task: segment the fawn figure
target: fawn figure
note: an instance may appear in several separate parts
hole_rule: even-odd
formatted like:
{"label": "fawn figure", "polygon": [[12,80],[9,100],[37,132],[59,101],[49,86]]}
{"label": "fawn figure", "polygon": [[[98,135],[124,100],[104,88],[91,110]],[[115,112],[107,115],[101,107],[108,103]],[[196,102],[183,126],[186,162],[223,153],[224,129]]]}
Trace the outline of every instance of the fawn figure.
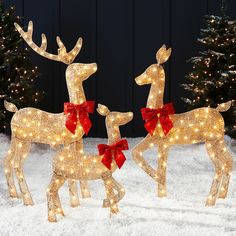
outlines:
{"label": "fawn figure", "polygon": [[[23,171],[23,164],[29,152],[31,143],[34,142],[48,144],[52,146],[57,146],[63,144],[68,146],[72,149],[83,152],[83,147],[82,138],[85,132],[79,120],[76,128],[72,134],[65,126],[65,123],[67,118],[64,113],[54,114],[33,108],[25,108],[18,110],[14,104],[5,101],[5,106],[8,111],[15,112],[11,122],[12,136],[11,145],[4,162],[5,172],[10,196],[14,198],[18,196],[14,183],[13,174],[14,169],[18,181],[23,200],[25,205],[33,205],[33,201],[26,182]],[[46,52],[47,44],[46,36],[42,33],[42,43],[39,48],[32,40],[33,28],[33,24],[30,20],[28,27],[28,31],[24,32],[20,26],[15,24],[16,28],[29,46],[36,52],[42,56],[53,60],[60,61],[68,65],[66,72],[66,81],[69,94],[70,102],[74,104],[81,104],[81,109],[86,110],[87,105],[82,83],[91,75],[96,72],[97,68],[96,63],[87,64],[75,63],[71,64],[80,51],[82,44],[82,38],[79,38],[75,46],[71,51],[67,53],[66,48],[58,36],[57,41],[59,47],[57,55]],[[89,197],[90,195],[87,184],[87,182],[81,181],[81,189],[83,197]],[[69,180],[70,193],[73,193],[74,197],[77,193],[76,184],[74,180]]]}
{"label": "fawn figure", "polygon": [[[133,116],[132,112],[120,113],[122,112],[110,112],[106,106],[99,104],[97,110],[101,115],[106,117],[105,120],[108,138],[108,145],[103,144],[99,145],[99,153],[100,155],[84,154],[82,158],[78,158],[77,155],[82,155],[77,152],[66,147],[55,155],[53,163],[53,175],[47,191],[48,207],[48,220],[52,222],[56,221],[56,214],[60,214],[64,215],[61,205],[58,193],[60,188],[69,177],[69,179],[84,180],[93,180],[102,179],[104,183],[106,192],[106,198],[103,203],[103,207],[110,207],[110,213],[117,213],[118,211],[117,203],[123,198],[125,191],[123,187],[112,177],[112,173],[117,169],[117,165],[120,168],[124,162],[125,158],[121,150],[128,150],[128,144],[125,139],[121,140],[121,137],[119,127],[126,124],[132,120]],[[79,204],[77,200],[74,205]],[[118,192],[115,194],[114,189]]]}
{"label": "fawn figure", "polygon": [[[166,46],[162,46],[157,52],[156,57],[157,63],[148,67],[144,73],[134,79],[138,85],[151,84],[150,92],[148,98],[146,108],[142,108],[142,115],[145,122],[145,127],[150,133],[133,149],[132,153],[134,161],[149,175],[158,183],[158,196],[162,197],[166,196],[166,174],[168,151],[171,146],[182,144],[189,144],[203,142],[206,144],[206,148],[215,168],[215,174],[207,201],[205,205],[215,205],[217,197],[225,198],[227,194],[229,182],[233,164],[232,158],[226,147],[224,140],[224,122],[220,113],[228,110],[231,106],[231,102],[223,103],[216,108],[210,108],[206,107],[197,109],[184,113],[178,114],[174,114],[173,108],[171,104],[163,105],[163,99],[165,80],[165,73],[162,64],[167,61],[171,53],[171,49],[166,50]],[[158,145],[158,168],[156,170],[150,166],[143,156],[143,152],[155,145]]]}

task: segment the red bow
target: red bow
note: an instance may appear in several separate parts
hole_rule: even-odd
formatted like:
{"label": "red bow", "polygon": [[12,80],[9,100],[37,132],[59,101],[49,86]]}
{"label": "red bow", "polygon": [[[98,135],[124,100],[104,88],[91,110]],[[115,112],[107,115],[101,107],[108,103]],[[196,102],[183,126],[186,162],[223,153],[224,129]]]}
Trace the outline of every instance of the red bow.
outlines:
{"label": "red bow", "polygon": [[127,150],[129,149],[127,140],[125,139],[123,139],[111,145],[101,144],[98,145],[99,156],[104,154],[104,155],[101,161],[108,169],[111,169],[112,157],[114,156],[115,161],[118,167],[121,168],[124,163],[126,159],[123,153],[122,154],[122,150]]}
{"label": "red bow", "polygon": [[[164,105],[160,108],[156,109],[146,108],[142,108],[141,111],[142,117],[145,122],[144,126],[147,131],[148,131],[152,136],[155,130],[159,118],[162,128],[162,130],[166,136],[173,126],[173,123],[169,116],[170,115],[175,113],[174,108],[172,103],[169,103]],[[159,117],[158,116],[159,113]]]}
{"label": "red bow", "polygon": [[66,126],[68,130],[74,134],[76,129],[78,118],[80,122],[80,123],[83,128],[83,129],[86,134],[87,135],[92,126],[92,124],[89,118],[88,113],[93,113],[94,111],[95,102],[93,101],[86,101],[81,104],[76,104],[70,103],[68,102],[64,103],[64,114],[68,116],[67,117],[65,125]]}

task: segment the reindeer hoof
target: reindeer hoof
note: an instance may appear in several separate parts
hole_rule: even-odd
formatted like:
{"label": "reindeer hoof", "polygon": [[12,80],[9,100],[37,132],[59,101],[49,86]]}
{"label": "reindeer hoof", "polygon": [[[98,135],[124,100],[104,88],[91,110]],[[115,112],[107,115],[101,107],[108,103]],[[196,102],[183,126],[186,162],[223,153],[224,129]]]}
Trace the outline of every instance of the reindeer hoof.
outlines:
{"label": "reindeer hoof", "polygon": [[76,208],[77,207],[81,205],[78,203],[71,203],[71,207],[74,208]]}
{"label": "reindeer hoof", "polygon": [[227,192],[225,191],[221,192],[220,191],[218,198],[220,198],[225,199],[227,195]]}
{"label": "reindeer hoof", "polygon": [[62,209],[60,212],[57,213],[60,214],[63,216],[65,216],[64,212],[63,211]]}
{"label": "reindeer hoof", "polygon": [[103,208],[106,208],[110,206],[110,203],[108,199],[104,199],[103,202]]}
{"label": "reindeer hoof", "polygon": [[15,192],[11,192],[10,195],[11,198],[20,198],[20,196],[14,191]]}
{"label": "reindeer hoof", "polygon": [[119,210],[111,210],[111,215],[114,215],[119,213]]}
{"label": "reindeer hoof", "polygon": [[61,214],[62,216],[66,216],[65,215],[62,209],[60,208],[59,207],[56,211],[56,214]]}
{"label": "reindeer hoof", "polygon": [[23,203],[25,204],[23,205],[28,206],[33,206],[34,205],[33,201],[28,201]]}
{"label": "reindeer hoof", "polygon": [[167,196],[166,192],[162,193],[164,192],[158,192],[158,194],[157,194],[159,198],[163,198]]}
{"label": "reindeer hoof", "polygon": [[210,206],[208,207],[212,206],[215,206],[215,202],[211,200],[207,200],[206,204],[205,205],[206,207]]}
{"label": "reindeer hoof", "polygon": [[56,214],[52,211],[50,211],[48,215],[48,221],[51,222],[57,222]]}
{"label": "reindeer hoof", "polygon": [[57,219],[55,218],[48,218],[48,221],[51,222],[57,222]]}
{"label": "reindeer hoof", "polygon": [[80,204],[79,199],[73,199],[71,202],[71,207],[74,208],[79,206]]}
{"label": "reindeer hoof", "polygon": [[117,214],[119,211],[118,207],[115,205],[116,206],[113,205],[110,210],[110,213],[113,214]]}
{"label": "reindeer hoof", "polygon": [[82,197],[83,199],[90,198],[91,198],[91,197],[90,193],[86,194],[83,194]]}

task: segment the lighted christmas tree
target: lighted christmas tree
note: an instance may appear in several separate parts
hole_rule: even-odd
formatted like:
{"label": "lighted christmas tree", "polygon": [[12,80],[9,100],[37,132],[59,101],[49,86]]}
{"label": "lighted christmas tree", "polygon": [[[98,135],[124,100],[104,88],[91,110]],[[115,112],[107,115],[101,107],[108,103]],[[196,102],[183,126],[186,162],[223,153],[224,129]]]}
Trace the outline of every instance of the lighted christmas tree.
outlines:
{"label": "lighted christmas tree", "polygon": [[6,100],[13,103],[19,108],[32,105],[40,101],[42,97],[42,92],[34,90],[34,81],[39,75],[37,67],[32,64],[29,58],[29,53],[28,49],[24,49],[23,41],[19,34],[15,29],[14,22],[20,22],[20,18],[15,16],[15,8],[11,7],[9,10],[5,10],[2,1],[0,1],[0,132],[4,132],[9,126],[12,115],[13,114],[5,110],[4,104],[4,100]]}
{"label": "lighted christmas tree", "polygon": [[[199,53],[198,57],[193,57],[189,60],[193,65],[192,70],[186,77],[189,81],[189,83],[183,85],[184,89],[190,92],[190,97],[182,99],[189,105],[190,109],[204,106],[217,107],[218,104],[236,99],[236,21],[231,19],[230,17],[226,15],[226,1],[222,0],[221,10],[222,16],[207,15],[204,17],[206,26],[206,29],[201,29],[200,38],[198,41],[206,50]],[[236,138],[236,104],[234,101],[230,110],[221,114],[224,118],[226,127],[226,133]]]}

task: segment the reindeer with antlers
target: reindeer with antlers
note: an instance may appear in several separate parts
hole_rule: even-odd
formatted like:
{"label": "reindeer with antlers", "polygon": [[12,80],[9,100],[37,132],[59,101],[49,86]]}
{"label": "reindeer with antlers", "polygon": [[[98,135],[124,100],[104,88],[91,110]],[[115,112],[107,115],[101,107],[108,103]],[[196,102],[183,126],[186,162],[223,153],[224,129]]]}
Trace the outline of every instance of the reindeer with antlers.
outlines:
{"label": "reindeer with antlers", "polygon": [[[105,186],[107,199],[104,200],[103,205],[105,207],[110,207],[110,213],[117,213],[118,211],[117,203],[124,197],[125,191],[123,187],[112,177],[112,173],[117,169],[117,167],[121,168],[125,160],[125,157],[121,150],[128,150],[128,144],[126,140],[121,138],[119,127],[126,124],[132,120],[133,116],[132,112],[110,112],[106,106],[99,104],[97,110],[101,115],[106,117],[105,120],[108,138],[108,145],[104,144],[98,144],[99,155],[84,154],[82,159],[77,157],[78,153],[66,147],[62,150],[58,152],[54,158],[53,165],[53,175],[47,191],[48,207],[48,220],[52,222],[56,222],[56,214],[60,214],[64,215],[59,198],[58,192],[61,187],[68,178],[70,179],[85,180],[83,181],[102,179]],[[113,191],[116,190],[117,194]]]}
{"label": "reindeer with antlers", "polygon": [[[163,105],[163,98],[165,82],[165,73],[162,64],[167,61],[171,53],[171,49],[166,50],[166,46],[162,46],[156,53],[157,64],[150,65],[143,74],[135,78],[136,84],[141,85],[151,84],[150,91],[147,102],[147,107],[141,109],[142,116],[145,121],[145,127],[149,134],[133,149],[132,153],[134,161],[150,176],[158,183],[158,196],[162,197],[166,196],[166,172],[168,151],[170,147],[174,145],[204,142],[208,153],[215,167],[215,176],[213,180],[210,192],[205,205],[215,205],[217,197],[221,198],[225,198],[227,194],[230,177],[233,165],[233,161],[231,156],[226,147],[224,140],[224,122],[220,113],[228,110],[231,106],[231,102],[223,103],[216,108],[210,108],[206,107],[197,109],[181,114],[174,114],[173,106],[171,103]],[[158,145],[158,169],[154,170],[143,157],[143,152],[155,145]]]}
{"label": "reindeer with antlers", "polygon": [[[35,44],[32,39],[33,29],[33,24],[30,20],[27,33],[16,23],[15,27],[28,45],[38,54],[49,59],[62,62],[68,65],[66,72],[66,81],[70,99],[70,103],[65,103],[65,113],[54,114],[33,108],[25,108],[18,110],[14,104],[5,101],[5,106],[8,111],[15,112],[11,122],[12,136],[10,148],[4,162],[5,168],[5,174],[7,181],[9,192],[11,197],[18,197],[13,177],[13,170],[14,168],[19,185],[23,200],[25,205],[33,205],[33,201],[26,182],[23,171],[23,164],[28,154],[32,142],[44,143],[53,146],[57,146],[63,144],[70,148],[82,153],[83,148],[82,138],[85,132],[87,134],[91,127],[91,123],[88,117],[88,113],[92,113],[94,104],[93,102],[86,101],[82,83],[98,70],[96,63],[86,64],[72,63],[80,51],[82,44],[82,38],[79,38],[74,48],[69,53],[58,36],[56,39],[59,47],[57,55],[46,52],[47,44],[46,36],[42,33],[42,43],[40,47]],[[77,188],[75,181],[71,179],[69,183],[71,202],[72,206],[76,206],[78,201]],[[82,197],[89,197],[90,195],[86,181],[80,181]]]}

